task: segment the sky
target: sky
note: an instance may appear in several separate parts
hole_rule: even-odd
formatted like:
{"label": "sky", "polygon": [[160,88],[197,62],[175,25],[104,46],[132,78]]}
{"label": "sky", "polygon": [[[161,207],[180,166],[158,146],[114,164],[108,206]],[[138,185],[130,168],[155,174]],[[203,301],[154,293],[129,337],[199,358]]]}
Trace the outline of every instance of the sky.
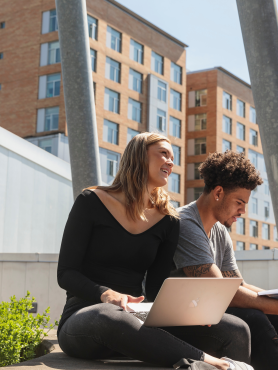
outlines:
{"label": "sky", "polygon": [[236,0],[116,0],[120,3],[189,46],[187,49],[187,70],[193,71],[221,66],[245,81],[250,83],[249,75],[237,9]]}

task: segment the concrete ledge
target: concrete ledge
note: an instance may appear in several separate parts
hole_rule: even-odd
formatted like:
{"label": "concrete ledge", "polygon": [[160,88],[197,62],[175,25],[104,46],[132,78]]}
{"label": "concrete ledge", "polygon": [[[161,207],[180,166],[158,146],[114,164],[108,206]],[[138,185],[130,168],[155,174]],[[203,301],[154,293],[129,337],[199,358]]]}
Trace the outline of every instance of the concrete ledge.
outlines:
{"label": "concrete ledge", "polygon": [[49,370],[50,368],[54,370],[93,370],[112,370],[119,369],[134,370],[141,368],[148,370],[159,367],[162,370],[169,370],[169,368],[164,368],[147,363],[135,360],[122,358],[103,360],[87,360],[70,357],[63,353],[57,341],[56,331],[52,330],[46,341],[50,343],[51,352],[43,356],[24,362],[6,367],[4,367],[10,370],[17,370],[20,366],[22,370]]}
{"label": "concrete ledge", "polygon": [[38,253],[0,253],[0,262],[58,262],[58,260],[59,254],[55,253],[50,254]]}
{"label": "concrete ledge", "polygon": [[255,250],[249,251],[251,250],[243,251],[235,251],[235,254],[236,260],[240,261],[249,260],[262,260],[278,260],[278,249],[274,248],[276,249],[264,250]]}

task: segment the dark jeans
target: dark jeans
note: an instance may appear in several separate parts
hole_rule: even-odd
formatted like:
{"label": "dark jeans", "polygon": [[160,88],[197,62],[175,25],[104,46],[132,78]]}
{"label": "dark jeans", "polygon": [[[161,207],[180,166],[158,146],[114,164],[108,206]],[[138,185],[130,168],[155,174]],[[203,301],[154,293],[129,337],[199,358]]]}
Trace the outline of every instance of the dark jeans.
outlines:
{"label": "dark jeans", "polygon": [[234,308],[227,308],[227,313],[238,317],[245,321],[249,326],[251,333],[251,365],[257,370],[277,370],[278,368],[278,315],[265,315],[262,311],[254,309]]}
{"label": "dark jeans", "polygon": [[203,360],[204,352],[219,357],[226,356],[249,364],[250,358],[250,332],[248,326],[241,320],[233,316],[225,314],[220,323],[211,327],[194,326],[154,328],[141,325],[137,318],[114,305],[103,303],[83,308],[73,314],[63,325],[58,336],[60,347],[67,355],[87,359],[104,359],[121,355],[162,366],[171,367],[182,358],[190,358],[196,360]]}

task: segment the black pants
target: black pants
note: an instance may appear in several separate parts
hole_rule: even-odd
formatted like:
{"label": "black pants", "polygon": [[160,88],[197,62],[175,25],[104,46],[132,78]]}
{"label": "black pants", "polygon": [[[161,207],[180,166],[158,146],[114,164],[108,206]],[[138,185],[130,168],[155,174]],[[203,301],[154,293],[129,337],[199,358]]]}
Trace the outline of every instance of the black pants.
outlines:
{"label": "black pants", "polygon": [[226,312],[242,319],[248,324],[251,332],[251,365],[257,370],[278,370],[278,315],[265,315],[262,311],[254,309],[232,308],[228,308]]}
{"label": "black pants", "polygon": [[247,324],[242,320],[226,313],[220,323],[211,327],[196,326],[155,328],[142,325],[134,316],[124,311],[115,305],[102,303],[80,309],[71,316],[63,325],[58,336],[60,347],[67,355],[87,359],[102,359],[122,355],[143,361],[163,366],[171,367],[182,358],[190,358],[196,360],[204,360],[204,352],[219,357],[225,356],[248,363],[250,362],[250,332]]}

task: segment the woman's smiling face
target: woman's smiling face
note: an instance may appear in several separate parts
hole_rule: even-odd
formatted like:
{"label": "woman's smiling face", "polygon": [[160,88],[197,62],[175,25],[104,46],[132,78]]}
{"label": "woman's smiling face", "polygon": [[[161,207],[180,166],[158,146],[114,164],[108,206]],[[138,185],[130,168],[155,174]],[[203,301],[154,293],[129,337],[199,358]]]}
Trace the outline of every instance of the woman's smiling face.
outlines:
{"label": "woman's smiling face", "polygon": [[162,187],[166,185],[168,181],[168,178],[172,171],[174,157],[172,148],[170,143],[164,140],[149,146],[148,150],[149,168],[149,172],[148,185],[153,188],[158,187]]}

